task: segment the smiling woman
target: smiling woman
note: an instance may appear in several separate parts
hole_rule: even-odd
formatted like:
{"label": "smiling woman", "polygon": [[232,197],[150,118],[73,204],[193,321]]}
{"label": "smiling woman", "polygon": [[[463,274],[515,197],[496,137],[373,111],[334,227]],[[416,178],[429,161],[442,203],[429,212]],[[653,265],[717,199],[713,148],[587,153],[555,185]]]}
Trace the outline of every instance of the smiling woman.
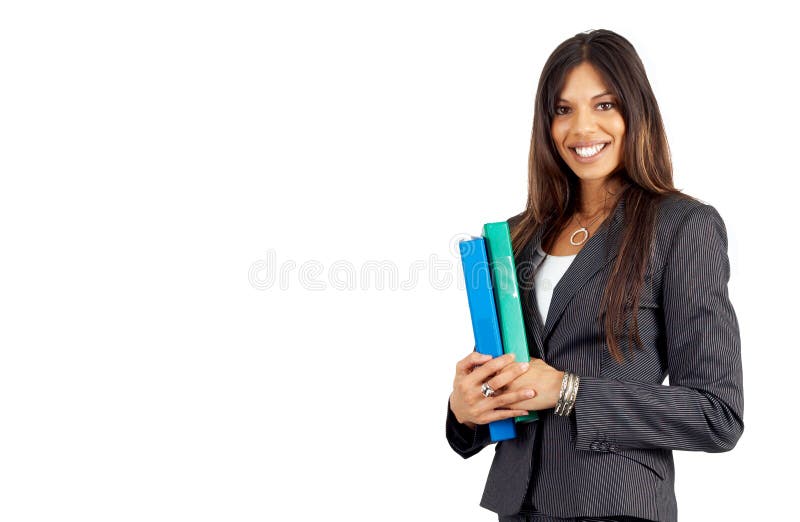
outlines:
{"label": "smiling woman", "polygon": [[573,69],[567,76],[565,86],[556,108],[551,130],[554,141],[561,155],[570,167],[581,179],[590,180],[602,179],[621,166],[625,129],[624,119],[619,111],[616,99],[606,88],[598,71],[589,62],[584,62]]}
{"label": "smiling woman", "polygon": [[538,421],[517,424],[517,438],[498,442],[481,503],[505,521],[677,521],[672,450],[723,452],[733,448],[744,430],[741,351],[738,322],[726,290],[730,272],[725,224],[716,209],[674,188],[669,148],[655,97],[636,51],[626,39],[610,30],[581,33],[559,45],[545,64],[537,90],[529,163],[529,186],[526,210],[509,219],[531,361],[517,364],[508,354],[491,360],[474,352],[458,361],[447,413],[446,434],[452,449],[466,459],[491,444],[487,423],[539,411]]}

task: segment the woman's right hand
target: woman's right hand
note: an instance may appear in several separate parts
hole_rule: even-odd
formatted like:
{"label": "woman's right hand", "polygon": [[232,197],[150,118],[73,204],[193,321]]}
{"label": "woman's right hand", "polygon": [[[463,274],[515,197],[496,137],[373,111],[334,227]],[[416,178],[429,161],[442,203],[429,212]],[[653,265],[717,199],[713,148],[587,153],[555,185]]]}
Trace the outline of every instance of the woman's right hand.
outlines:
{"label": "woman's right hand", "polygon": [[[488,355],[473,352],[457,363],[453,389],[450,398],[450,407],[458,421],[474,430],[476,425],[528,414],[528,410],[504,409],[504,406],[535,397],[535,390],[526,389],[503,393],[502,388],[528,370],[528,363],[519,363],[507,371],[497,374],[507,366],[514,364],[514,354],[507,354],[494,358]],[[485,397],[481,391],[482,384],[487,382],[496,393],[490,397]]]}

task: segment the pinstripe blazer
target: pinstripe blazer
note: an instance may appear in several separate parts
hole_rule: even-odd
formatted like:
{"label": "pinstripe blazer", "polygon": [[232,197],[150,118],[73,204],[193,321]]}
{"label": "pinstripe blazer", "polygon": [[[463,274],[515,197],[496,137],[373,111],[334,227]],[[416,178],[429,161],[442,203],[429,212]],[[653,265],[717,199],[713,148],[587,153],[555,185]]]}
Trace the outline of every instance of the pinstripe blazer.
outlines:
{"label": "pinstripe blazer", "polygon": [[[544,325],[538,313],[530,261],[542,238],[541,226],[516,262],[531,357],[541,358],[556,369],[576,372],[582,380],[572,415],[560,418],[548,410],[539,412],[539,421],[517,425],[518,438],[497,443],[480,505],[503,516],[519,512],[530,483],[530,498],[536,510],[555,517],[606,516],[631,516],[656,521],[675,522],[677,518],[672,450],[721,452],[733,449],[743,431],[743,382],[738,321],[728,295],[729,267],[726,226],[714,207],[682,196],[668,195],[659,201],[653,250],[647,270],[638,310],[638,330],[645,349],[631,348],[626,334],[618,339],[626,360],[620,364],[610,355],[604,339],[605,331],[596,319],[603,290],[618,250],[625,221],[624,198],[619,200],[610,218],[591,236],[555,287]],[[457,422],[448,405],[445,434],[452,449],[466,459],[491,444],[486,424],[473,430]],[[622,332],[627,332],[629,315]],[[669,385],[662,384],[669,374]],[[519,215],[508,220],[512,225]]]}

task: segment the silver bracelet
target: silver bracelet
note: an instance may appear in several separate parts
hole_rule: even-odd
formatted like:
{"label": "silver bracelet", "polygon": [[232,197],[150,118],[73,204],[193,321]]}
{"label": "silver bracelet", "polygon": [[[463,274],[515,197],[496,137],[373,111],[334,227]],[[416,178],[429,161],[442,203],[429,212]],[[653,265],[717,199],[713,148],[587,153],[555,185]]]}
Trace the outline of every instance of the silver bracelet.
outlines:
{"label": "silver bracelet", "polygon": [[564,416],[568,415],[569,411],[571,408],[570,398],[574,389],[575,383],[575,374],[571,373],[569,379],[567,388],[564,395],[564,405],[560,413]]}
{"label": "silver bracelet", "polygon": [[569,378],[570,373],[565,371],[563,376],[561,385],[558,399],[555,408],[555,413],[558,415],[562,415],[561,410],[563,409],[564,405],[565,392]]}
{"label": "silver bracelet", "polygon": [[574,407],[577,395],[580,382],[580,378],[577,375],[573,374],[574,382],[574,386],[571,393],[568,398],[567,403],[567,409],[564,415],[570,415]]}
{"label": "silver bracelet", "polygon": [[580,380],[578,376],[570,372],[565,372],[564,377],[562,380],[562,384],[554,414],[561,416],[566,416],[570,414],[574,406],[575,400],[576,399]]}

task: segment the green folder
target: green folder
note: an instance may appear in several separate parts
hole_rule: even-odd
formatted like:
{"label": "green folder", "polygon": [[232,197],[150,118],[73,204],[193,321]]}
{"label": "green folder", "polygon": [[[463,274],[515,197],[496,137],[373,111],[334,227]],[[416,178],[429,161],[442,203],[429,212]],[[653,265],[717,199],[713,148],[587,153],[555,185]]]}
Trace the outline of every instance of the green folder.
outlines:
{"label": "green folder", "polygon": [[[515,353],[515,362],[526,362],[530,360],[520,295],[516,273],[516,268],[508,223],[504,222],[486,223],[483,228],[483,236],[485,241],[489,262],[504,353]],[[532,411],[527,415],[514,418],[517,422],[533,421],[538,419],[536,412]]]}

